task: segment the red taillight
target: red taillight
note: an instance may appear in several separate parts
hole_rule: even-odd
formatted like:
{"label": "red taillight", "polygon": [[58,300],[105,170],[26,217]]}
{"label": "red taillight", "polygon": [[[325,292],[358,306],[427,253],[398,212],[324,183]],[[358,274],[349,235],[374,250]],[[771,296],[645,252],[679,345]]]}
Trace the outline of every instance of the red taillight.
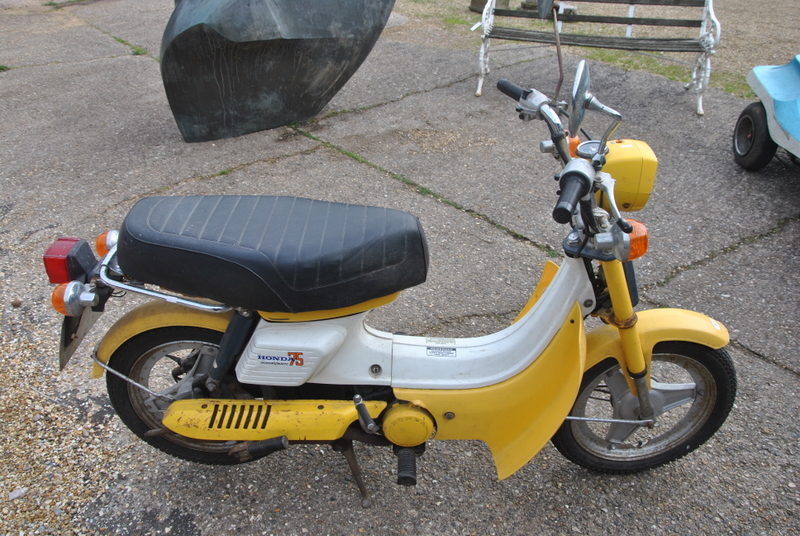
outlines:
{"label": "red taillight", "polygon": [[60,238],[49,247],[43,257],[46,270],[51,283],[56,284],[61,284],[76,280],[86,282],[87,277],[96,266],[97,261],[88,243],[84,239],[70,238]]}
{"label": "red taillight", "polygon": [[74,238],[60,238],[47,249],[43,257],[44,263],[50,282],[54,284],[61,284],[70,282],[73,278],[70,275],[69,262],[68,258],[70,253],[75,246],[82,239]]}

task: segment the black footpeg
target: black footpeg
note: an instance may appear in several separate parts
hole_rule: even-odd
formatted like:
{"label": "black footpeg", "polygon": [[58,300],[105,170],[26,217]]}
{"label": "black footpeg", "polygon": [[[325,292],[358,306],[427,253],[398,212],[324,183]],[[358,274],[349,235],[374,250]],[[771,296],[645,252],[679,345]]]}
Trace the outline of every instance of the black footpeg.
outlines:
{"label": "black footpeg", "polygon": [[234,446],[228,453],[230,456],[238,457],[240,461],[244,462],[259,459],[278,451],[288,449],[289,443],[287,436],[282,436],[256,442],[241,442]]}
{"label": "black footpeg", "polygon": [[416,459],[417,455],[414,449],[410,448],[401,448],[396,451],[398,461],[397,482],[399,485],[412,486],[417,484],[416,467]]}

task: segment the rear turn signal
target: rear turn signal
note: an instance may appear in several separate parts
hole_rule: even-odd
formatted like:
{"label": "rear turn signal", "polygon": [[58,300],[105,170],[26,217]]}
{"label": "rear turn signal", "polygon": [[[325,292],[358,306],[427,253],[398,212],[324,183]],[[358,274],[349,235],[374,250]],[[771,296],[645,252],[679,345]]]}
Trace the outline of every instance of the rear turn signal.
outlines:
{"label": "rear turn signal", "polygon": [[96,250],[100,257],[104,257],[117,243],[119,232],[115,230],[110,230],[101,234],[96,238],[95,245]]}
{"label": "rear turn signal", "polygon": [[59,313],[65,316],[72,316],[68,314],[65,305],[65,295],[67,290],[68,284],[59,284],[53,291],[51,298],[51,303],[53,308]]}
{"label": "rear turn signal", "polygon": [[99,305],[99,297],[96,293],[79,281],[72,281],[69,283],[57,285],[52,294],[51,301],[53,308],[58,312],[66,316],[80,316],[86,307]]}
{"label": "rear turn signal", "polygon": [[628,235],[630,240],[630,252],[628,258],[629,261],[642,257],[648,251],[648,232],[644,224],[636,220],[626,218],[626,220],[633,228],[632,232]]}

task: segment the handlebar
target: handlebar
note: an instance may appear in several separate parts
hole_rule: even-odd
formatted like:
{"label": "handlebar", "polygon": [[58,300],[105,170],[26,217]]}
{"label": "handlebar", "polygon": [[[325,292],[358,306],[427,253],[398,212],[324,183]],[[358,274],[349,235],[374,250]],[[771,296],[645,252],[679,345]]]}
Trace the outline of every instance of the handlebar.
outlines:
{"label": "handlebar", "polygon": [[[547,124],[557,156],[564,164],[564,168],[559,176],[559,197],[552,214],[555,221],[561,224],[570,223],[582,199],[586,198],[592,207],[589,195],[595,187],[597,172],[601,170],[605,162],[603,157],[605,144],[622,120],[622,116],[614,110],[604,105],[588,92],[588,71],[586,71],[582,91],[584,103],[578,103],[578,97],[573,97],[573,107],[580,105],[581,113],[584,107],[591,110],[598,110],[615,119],[601,140],[599,153],[590,161],[583,158],[572,158],[565,131],[559,114],[563,113],[564,103],[554,103],[544,94],[534,89],[525,89],[505,79],[498,80],[497,87],[499,91],[518,102],[517,110],[522,120],[541,119]],[[613,190],[608,189],[607,193],[611,202],[614,219],[623,232],[630,233],[632,226],[621,217],[613,197]],[[597,188],[602,189],[603,180],[599,179]],[[579,126],[572,126],[577,130]]]}
{"label": "handlebar", "polygon": [[594,182],[595,173],[594,169],[589,162],[581,159],[573,159],[568,164],[563,171],[559,183],[560,188],[559,197],[555,208],[553,211],[553,217],[556,222],[562,224],[569,223],[581,198],[590,193]]}
{"label": "handlebar", "polygon": [[569,223],[580,199],[588,192],[586,185],[586,181],[579,177],[574,175],[569,175],[562,178],[560,182],[561,188],[558,200],[552,214],[555,221],[561,224]]}
{"label": "handlebar", "polygon": [[498,89],[508,96],[518,101],[519,105],[517,109],[520,113],[520,119],[542,119],[547,124],[555,148],[559,156],[564,163],[569,162],[571,158],[565,132],[559,115],[558,108],[551,106],[551,100],[544,94],[532,88],[524,89],[505,79],[501,79],[497,85]]}
{"label": "handlebar", "polygon": [[553,212],[554,219],[559,223],[569,223],[580,198],[588,194],[591,189],[594,177],[594,169],[587,163],[589,169],[585,169],[584,164],[576,163],[571,158],[565,133],[557,109],[550,105],[551,101],[546,95],[534,89],[524,89],[505,79],[501,79],[497,84],[497,88],[506,95],[518,101],[520,105],[517,110],[521,112],[521,118],[538,118],[544,120],[549,129],[554,147],[562,161],[566,166],[562,174],[560,196],[557,204]]}
{"label": "handlebar", "polygon": [[497,82],[497,87],[502,93],[511,98],[518,101],[523,98],[524,92],[523,88],[520,87],[506,79],[502,79]]}

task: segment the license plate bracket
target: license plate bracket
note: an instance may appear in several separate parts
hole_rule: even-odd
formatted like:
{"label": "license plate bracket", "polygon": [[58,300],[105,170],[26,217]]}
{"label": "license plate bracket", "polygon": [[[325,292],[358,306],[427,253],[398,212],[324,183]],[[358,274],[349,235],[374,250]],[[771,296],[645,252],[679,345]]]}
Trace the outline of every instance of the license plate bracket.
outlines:
{"label": "license plate bracket", "polygon": [[80,345],[82,341],[89,332],[102,312],[94,311],[87,306],[79,316],[65,316],[62,325],[59,349],[59,361],[60,371],[65,368],[73,355]]}

